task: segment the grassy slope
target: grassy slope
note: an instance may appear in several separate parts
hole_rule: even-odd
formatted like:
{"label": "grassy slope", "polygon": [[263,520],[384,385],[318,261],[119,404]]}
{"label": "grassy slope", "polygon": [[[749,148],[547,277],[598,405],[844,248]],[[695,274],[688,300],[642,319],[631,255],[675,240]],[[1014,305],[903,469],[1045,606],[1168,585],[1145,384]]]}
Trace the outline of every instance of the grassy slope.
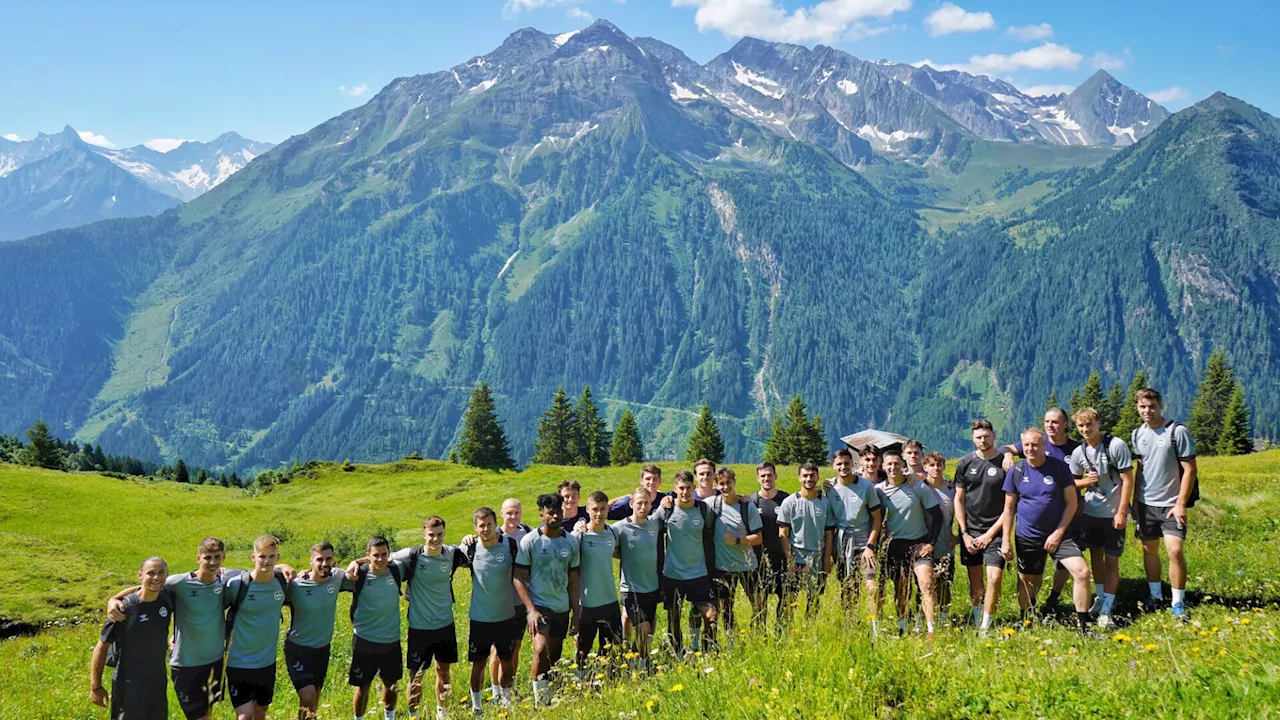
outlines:
{"label": "grassy slope", "polygon": [[[695,715],[758,717],[936,716],[1139,714],[1164,716],[1237,714],[1246,705],[1263,714],[1280,709],[1280,652],[1276,643],[1280,586],[1273,577],[1279,503],[1280,451],[1240,458],[1203,460],[1204,499],[1193,512],[1192,575],[1200,629],[1176,626],[1163,617],[1146,617],[1123,631],[1127,639],[1084,643],[1066,629],[1042,628],[984,640],[957,629],[930,647],[917,639],[870,641],[860,623],[844,619],[830,595],[819,619],[775,643],[752,640],[718,658],[664,666],[662,675],[603,689],[601,706],[578,705],[583,717],[613,717],[654,704],[654,711],[671,718]],[[0,465],[0,580],[5,588],[0,616],[27,621],[47,621],[95,614],[104,593],[123,584],[141,557],[158,552],[185,570],[199,537],[216,533],[229,541],[233,564],[246,565],[250,538],[266,530],[286,537],[285,558],[299,563],[313,539],[327,536],[350,548],[372,529],[390,529],[402,545],[414,541],[421,516],[437,512],[448,519],[451,539],[457,539],[473,506],[513,495],[527,500],[568,474],[613,494],[632,487],[638,468],[590,470],[536,467],[520,473],[488,473],[427,461],[363,467],[349,474],[332,467],[256,498],[224,489],[130,483],[89,475],[66,475]],[[0,717],[93,717],[84,697],[84,669],[95,632],[94,622],[0,642]],[[348,711],[345,678],[347,639],[337,640],[324,717],[343,718]],[[1120,608],[1127,613],[1141,595],[1139,556],[1132,541],[1124,559]],[[294,706],[292,690],[281,672],[273,717],[286,717]],[[952,612],[959,617],[967,609],[965,583],[959,581]],[[1012,622],[1014,603],[1007,587],[1000,620]],[[459,577],[459,612],[465,612],[467,581]],[[783,487],[794,487],[794,472],[785,470]],[[338,639],[349,631],[340,609]],[[1027,684],[1033,672],[1055,680]]]}

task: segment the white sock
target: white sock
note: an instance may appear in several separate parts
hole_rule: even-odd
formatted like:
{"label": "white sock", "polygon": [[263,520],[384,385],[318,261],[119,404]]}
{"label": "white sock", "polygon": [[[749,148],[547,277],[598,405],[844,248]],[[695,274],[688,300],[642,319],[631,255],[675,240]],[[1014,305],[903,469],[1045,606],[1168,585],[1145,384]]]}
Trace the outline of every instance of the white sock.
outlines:
{"label": "white sock", "polygon": [[393,710],[384,710],[384,720],[395,720],[396,715],[396,711],[392,709]]}
{"label": "white sock", "polygon": [[1185,600],[1185,589],[1172,588],[1172,604],[1177,605],[1183,604]]}
{"label": "white sock", "polygon": [[985,630],[990,628],[993,619],[991,614],[984,611],[981,614],[981,623],[980,627]]}
{"label": "white sock", "polygon": [[1115,595],[1111,593],[1104,593],[1101,594],[1102,602],[1100,612],[1101,615],[1110,615],[1112,610],[1115,599]]}
{"label": "white sock", "polygon": [[362,715],[356,715],[354,716],[355,720],[364,720],[364,716]]}
{"label": "white sock", "polygon": [[974,625],[978,625],[983,615],[982,608],[978,607],[974,607],[971,611],[972,617],[972,622]]}
{"label": "white sock", "polygon": [[490,690],[492,697],[498,697],[500,694],[501,688],[496,684],[491,684]]}
{"label": "white sock", "polygon": [[935,622],[931,621],[927,621],[926,626],[927,632],[932,633],[935,631]]}
{"label": "white sock", "polygon": [[444,707],[438,705],[437,707],[436,714],[437,720],[443,720],[447,717],[447,713]]}
{"label": "white sock", "polygon": [[481,710],[483,706],[483,700],[482,691],[471,691],[470,696],[473,710]]}
{"label": "white sock", "polygon": [[1150,597],[1154,599],[1162,599],[1162,587],[1160,581],[1148,582]]}
{"label": "white sock", "polygon": [[540,681],[536,680],[532,682],[535,704],[549,705],[551,700],[550,686],[549,681]]}

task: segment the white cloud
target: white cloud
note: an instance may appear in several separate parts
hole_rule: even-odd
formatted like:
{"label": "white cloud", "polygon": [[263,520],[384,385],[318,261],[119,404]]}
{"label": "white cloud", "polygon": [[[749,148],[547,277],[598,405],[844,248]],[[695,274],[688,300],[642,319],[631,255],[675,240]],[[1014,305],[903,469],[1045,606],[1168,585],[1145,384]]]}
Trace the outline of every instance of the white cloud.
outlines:
{"label": "white cloud", "polygon": [[995,76],[1008,74],[1020,70],[1039,70],[1072,69],[1077,68],[1084,57],[1067,46],[1052,43],[1045,43],[1036,47],[1007,54],[972,55],[967,63],[947,64],[938,64],[925,60],[912,63],[918,67],[927,64],[939,70],[959,70],[977,75],[988,75]]}
{"label": "white cloud", "polygon": [[154,138],[144,142],[143,145],[148,148],[161,153],[167,153],[175,149],[186,142],[194,141],[190,139],[170,138]]}
{"label": "white cloud", "polygon": [[338,87],[338,90],[343,93],[355,97],[359,97],[366,93],[368,89],[367,83],[361,83],[361,84],[353,86],[342,85]]}
{"label": "white cloud", "polygon": [[910,8],[912,0],[827,0],[789,12],[779,0],[671,0],[672,7],[696,7],[695,21],[700,32],[718,31],[729,37],[751,36],[767,40],[794,42],[830,42],[859,39],[887,31],[884,26],[867,24],[866,20],[883,19]]}
{"label": "white cloud", "polygon": [[579,7],[570,7],[567,11],[567,16],[571,19],[589,21],[593,19],[593,16],[588,12]]}
{"label": "white cloud", "polygon": [[101,147],[114,149],[116,146],[103,135],[94,133],[91,131],[77,131],[80,139],[89,144]]}
{"label": "white cloud", "polygon": [[1167,103],[1185,99],[1189,96],[1189,92],[1184,88],[1175,85],[1165,89],[1159,90],[1154,92],[1146,93],[1147,97],[1158,103]]}
{"label": "white cloud", "polygon": [[14,133],[8,133],[0,136],[7,140],[14,142],[22,142],[23,140],[21,137]]}
{"label": "white cloud", "polygon": [[990,12],[969,12],[951,2],[946,2],[925,18],[925,23],[931,37],[936,37],[956,33],[967,33],[985,30],[995,27],[995,22]]}
{"label": "white cloud", "polygon": [[534,10],[554,6],[579,4],[585,0],[506,0],[503,6],[502,12],[505,17],[513,17],[524,11]]}
{"label": "white cloud", "polygon": [[1027,95],[1038,97],[1059,94],[1070,94],[1076,87],[1068,84],[1042,84],[1019,88]]}
{"label": "white cloud", "polygon": [[1021,40],[1026,41],[1045,40],[1054,37],[1054,28],[1048,23],[1039,23],[1039,24],[1020,26],[1012,26],[1006,29],[1006,34]]}
{"label": "white cloud", "polygon": [[1134,57],[1130,49],[1126,47],[1121,57],[1113,56],[1105,52],[1099,51],[1094,54],[1090,61],[1094,68],[1105,70],[1123,70]]}

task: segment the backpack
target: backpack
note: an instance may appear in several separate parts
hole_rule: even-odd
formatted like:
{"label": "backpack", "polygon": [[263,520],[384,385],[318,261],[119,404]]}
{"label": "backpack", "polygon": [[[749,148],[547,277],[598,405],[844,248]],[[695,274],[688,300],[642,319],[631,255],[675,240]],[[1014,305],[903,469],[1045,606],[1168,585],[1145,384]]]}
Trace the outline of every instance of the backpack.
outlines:
{"label": "backpack", "polygon": [[[229,650],[235,621],[239,610],[247,598],[251,581],[249,573],[245,572],[239,576],[240,582],[236,594],[227,612],[225,626],[225,645]],[[281,572],[277,571],[272,575],[287,598],[288,590],[288,582]]]}
{"label": "backpack", "polygon": [[[466,548],[466,558],[469,566],[473,565],[478,546],[481,542],[478,537],[476,541]],[[512,559],[512,566],[514,569],[514,560],[518,551],[517,543],[515,539],[509,536],[503,536],[507,543]]]}
{"label": "backpack", "polygon": [[[1175,432],[1178,427],[1183,427],[1185,433],[1186,427],[1173,420],[1167,420],[1164,426],[1167,430],[1169,435],[1170,447],[1176,452],[1176,445]],[[1188,498],[1187,505],[1188,508],[1193,507],[1200,498],[1199,481],[1198,472],[1197,475],[1193,480],[1191,491]],[[1130,445],[1134,454],[1137,456],[1140,461],[1145,461],[1142,455],[1138,454],[1137,431],[1143,426],[1140,426],[1132,431]],[[1138,486],[1137,481],[1134,486]],[[1142,472],[1140,467],[1139,474]]]}
{"label": "backpack", "polygon": [[[132,594],[124,600],[126,617],[122,631],[118,634],[117,639],[112,641],[108,646],[105,661],[106,667],[117,668],[121,659],[122,653],[119,644],[120,638],[128,634],[136,624],[137,618],[137,613],[129,613],[131,609],[142,602],[138,595]],[[172,615],[174,608],[172,596],[166,592],[162,592],[159,597],[163,607]]]}
{"label": "backpack", "polygon": [[[411,602],[412,593],[411,595],[412,582],[415,575],[418,562],[424,552],[424,546],[420,544],[410,549],[409,555],[407,561],[407,566],[402,579],[400,581],[403,585],[406,602]],[[456,597],[453,591],[452,584],[450,584],[451,602],[456,602]],[[451,570],[450,575],[451,581],[453,576],[453,569],[456,569],[456,565]],[[459,552],[458,548],[454,547],[453,552]]]}
{"label": "backpack", "polygon": [[[704,556],[704,562],[709,575],[713,570],[715,566],[714,521],[708,516],[715,514],[709,506],[708,502],[695,499],[695,505],[699,510],[703,522],[702,541]],[[674,500],[672,508],[660,510],[659,516],[660,522],[660,537],[665,537],[666,527],[670,516],[675,508]]]}
{"label": "backpack", "polygon": [[[368,563],[362,563],[357,570],[357,576],[352,593],[352,599],[349,614],[351,621],[354,622],[360,596],[363,590],[370,568]],[[389,563],[388,568],[397,586],[397,593],[400,594],[404,583],[401,576],[398,566],[394,563]]]}

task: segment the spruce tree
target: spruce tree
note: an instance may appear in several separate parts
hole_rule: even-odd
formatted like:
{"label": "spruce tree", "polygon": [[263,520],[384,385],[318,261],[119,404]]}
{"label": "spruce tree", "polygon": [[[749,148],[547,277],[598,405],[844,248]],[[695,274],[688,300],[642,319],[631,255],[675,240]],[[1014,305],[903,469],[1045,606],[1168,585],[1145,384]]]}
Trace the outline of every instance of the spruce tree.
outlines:
{"label": "spruce tree", "polygon": [[538,437],[535,443],[535,452],[531,459],[532,463],[554,465],[573,465],[575,458],[575,440],[574,436],[576,421],[575,412],[563,388],[559,387],[553,397],[551,407],[544,412],[539,422]]}
{"label": "spruce tree", "polygon": [[594,401],[589,387],[585,385],[575,410],[575,421],[573,430],[574,446],[574,464],[595,467],[602,467],[609,464],[610,436],[606,423]]}
{"label": "spruce tree", "polygon": [[108,463],[100,443],[93,448],[93,463],[98,470],[106,470]]}
{"label": "spruce tree", "polygon": [[622,413],[614,429],[610,451],[610,461],[612,465],[618,466],[626,465],[643,461],[643,444],[639,434],[638,426],[631,411],[628,407]]}
{"label": "spruce tree", "polygon": [[816,414],[809,424],[810,438],[808,446],[810,452],[809,461],[821,466],[828,461],[828,453],[829,449],[821,416]]}
{"label": "spruce tree", "polygon": [[773,419],[771,426],[771,432],[765,446],[763,460],[776,465],[785,465],[793,463],[790,453],[791,441],[787,429],[784,425],[782,415],[777,413]]}
{"label": "spruce tree", "polygon": [[1225,352],[1220,348],[1212,352],[1205,368],[1204,374],[1188,414],[1187,428],[1196,442],[1197,449],[1204,448],[1203,454],[1208,455],[1216,453],[1219,435],[1223,426],[1224,413],[1235,386],[1234,372],[1227,362]]}
{"label": "spruce tree", "polygon": [[1147,386],[1147,377],[1144,370],[1138,370],[1135,375],[1130,385],[1122,405],[1119,410],[1117,419],[1111,430],[1111,434],[1128,442],[1134,429],[1140,426],[1143,422],[1136,409],[1136,396],[1137,392]]}
{"label": "spruce tree", "polygon": [[190,483],[190,477],[188,469],[184,461],[180,457],[175,466],[174,478],[177,483]]}
{"label": "spruce tree", "polygon": [[1218,455],[1237,455],[1249,453],[1253,448],[1249,423],[1249,412],[1246,405],[1243,384],[1236,382],[1223,414],[1223,421],[1215,450]]}
{"label": "spruce tree", "polygon": [[[1090,373],[1083,387],[1073,392],[1070,402],[1069,416],[1067,421],[1069,437],[1078,441],[1083,439],[1076,430],[1074,423],[1070,418],[1077,410],[1084,408],[1092,408],[1099,413],[1100,418],[1104,415],[1105,411],[1106,398],[1103,393],[1101,379],[1099,373],[1095,370]],[[1104,424],[1103,428],[1109,426]]]}
{"label": "spruce tree", "polygon": [[63,464],[62,452],[58,441],[52,435],[47,424],[42,421],[37,420],[26,433],[29,443],[23,452],[24,464],[39,467],[53,469],[61,469]]}
{"label": "spruce tree", "polygon": [[1056,394],[1056,390],[1051,389],[1051,390],[1046,403],[1045,408],[1046,411],[1059,406],[1059,402]]}
{"label": "spruce tree", "polygon": [[1118,420],[1120,411],[1123,404],[1123,391],[1118,381],[1113,384],[1111,391],[1107,395],[1103,408],[1099,408],[1100,424],[1104,432],[1108,432],[1115,425]]}
{"label": "spruce tree", "polygon": [[704,403],[701,408],[688,444],[685,459],[690,462],[703,458],[708,459],[717,464],[723,461],[724,453],[724,447],[718,426],[709,408],[708,404]]}
{"label": "spruce tree", "polygon": [[803,400],[800,396],[796,394],[790,402],[784,414],[784,418],[789,447],[788,454],[790,460],[796,463],[811,462],[813,439],[812,429],[807,414],[807,409]]}
{"label": "spruce tree", "polygon": [[493,469],[515,469],[515,464],[511,458],[509,444],[497,416],[495,400],[488,383],[483,381],[472,391],[463,420],[463,426],[457,450],[459,461],[465,465]]}
{"label": "spruce tree", "polygon": [[209,479],[207,473],[204,468],[199,468],[196,475],[195,480],[196,484],[204,485],[209,483]]}

